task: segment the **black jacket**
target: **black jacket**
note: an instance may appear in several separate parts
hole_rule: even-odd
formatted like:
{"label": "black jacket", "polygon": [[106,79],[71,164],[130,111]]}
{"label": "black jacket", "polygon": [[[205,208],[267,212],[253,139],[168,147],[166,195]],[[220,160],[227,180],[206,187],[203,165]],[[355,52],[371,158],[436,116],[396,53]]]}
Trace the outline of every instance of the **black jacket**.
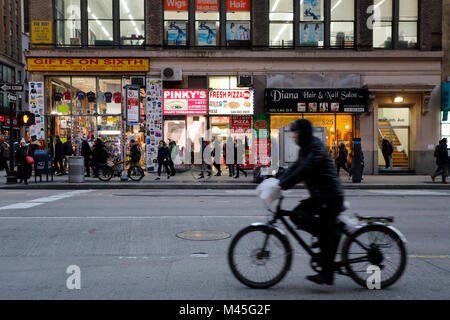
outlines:
{"label": "black jacket", "polygon": [[130,148],[130,153],[131,161],[134,163],[136,163],[140,161],[141,157],[141,153],[139,143],[134,143]]}
{"label": "black jacket", "polygon": [[448,162],[448,157],[447,144],[443,142],[442,142],[437,146],[436,146],[434,155],[436,158],[436,164],[440,166],[443,166],[447,164]]}
{"label": "black jacket", "polygon": [[69,142],[65,142],[63,146],[64,148],[64,155],[66,156],[70,156],[75,155],[73,149],[72,143],[68,141]]}
{"label": "black jacket", "polygon": [[170,159],[169,150],[167,146],[161,146],[163,147],[158,147],[158,153],[157,155],[158,163],[160,163],[160,164],[164,162],[164,160],[168,161]]}
{"label": "black jacket", "polygon": [[56,159],[63,158],[64,156],[64,146],[61,140],[57,140],[56,144],[55,145],[55,157]]}
{"label": "black jacket", "polygon": [[108,154],[104,145],[102,144],[95,144],[93,150],[92,154],[93,156],[93,162],[96,164],[102,164],[106,163],[108,156]]}
{"label": "black jacket", "polygon": [[89,144],[86,140],[83,140],[81,148],[81,156],[86,157],[84,158],[89,158],[91,154],[91,150]]}
{"label": "black jacket", "polygon": [[393,148],[391,143],[386,139],[383,139],[382,146],[382,154],[386,156],[391,156],[393,152]]}
{"label": "black jacket", "polygon": [[290,188],[300,182],[304,181],[313,199],[321,201],[326,201],[330,199],[343,198],[343,191],[339,180],[336,171],[333,161],[329,156],[325,147],[317,137],[312,137],[311,142],[307,146],[300,148],[299,155],[297,161],[289,167],[289,169],[279,178],[281,188],[285,190]]}
{"label": "black jacket", "polygon": [[345,165],[347,162],[348,152],[346,148],[347,147],[341,147],[340,145],[339,149],[337,161],[337,164],[341,165]]}

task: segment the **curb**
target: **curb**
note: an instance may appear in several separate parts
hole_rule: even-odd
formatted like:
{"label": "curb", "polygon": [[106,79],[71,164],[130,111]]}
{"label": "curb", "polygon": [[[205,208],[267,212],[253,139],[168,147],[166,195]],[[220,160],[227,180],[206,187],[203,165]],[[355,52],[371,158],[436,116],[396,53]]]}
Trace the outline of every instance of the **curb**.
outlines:
{"label": "curb", "polygon": [[[112,189],[139,189],[162,190],[175,189],[190,190],[201,190],[212,189],[223,190],[228,189],[247,190],[256,189],[257,184],[251,183],[241,183],[239,184],[225,183],[220,184],[219,183],[193,183],[166,183],[162,184],[158,183],[149,184],[133,183],[94,183],[71,183],[57,184],[59,183],[43,184],[15,185],[6,185],[0,186],[0,190],[80,190],[93,189],[97,190]],[[379,189],[398,190],[450,190],[450,185],[432,184],[398,184],[394,185],[390,184],[343,184],[343,190],[375,190]],[[306,189],[305,185],[297,185],[291,189]]]}

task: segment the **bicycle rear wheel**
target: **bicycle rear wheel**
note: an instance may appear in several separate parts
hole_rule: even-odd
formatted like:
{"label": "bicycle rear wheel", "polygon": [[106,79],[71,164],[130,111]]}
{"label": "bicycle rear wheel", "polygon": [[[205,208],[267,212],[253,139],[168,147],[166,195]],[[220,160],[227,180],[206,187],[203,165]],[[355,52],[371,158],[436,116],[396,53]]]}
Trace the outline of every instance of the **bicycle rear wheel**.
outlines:
{"label": "bicycle rear wheel", "polygon": [[252,288],[262,289],[271,287],[281,281],[290,268],[292,260],[292,250],[288,240],[275,229],[265,226],[249,226],[238,233],[231,242],[228,253],[228,261],[232,272],[237,279],[242,283]]}
{"label": "bicycle rear wheel", "polygon": [[394,283],[400,278],[404,271],[406,266],[407,256],[406,248],[403,241],[396,232],[383,225],[368,225],[358,230],[347,238],[343,246],[342,255],[343,253],[343,261],[350,276],[354,281],[364,287],[368,286],[367,282],[372,273],[369,271],[369,267],[374,266],[379,268],[380,272],[380,289],[386,288]]}
{"label": "bicycle rear wheel", "polygon": [[128,178],[129,176],[131,180],[136,181],[140,181],[144,176],[144,171],[141,167],[137,166],[131,166],[128,170]]}
{"label": "bicycle rear wheel", "polygon": [[110,180],[113,177],[114,173],[113,169],[110,167],[106,165],[102,165],[98,167],[98,177],[100,180],[105,182]]}

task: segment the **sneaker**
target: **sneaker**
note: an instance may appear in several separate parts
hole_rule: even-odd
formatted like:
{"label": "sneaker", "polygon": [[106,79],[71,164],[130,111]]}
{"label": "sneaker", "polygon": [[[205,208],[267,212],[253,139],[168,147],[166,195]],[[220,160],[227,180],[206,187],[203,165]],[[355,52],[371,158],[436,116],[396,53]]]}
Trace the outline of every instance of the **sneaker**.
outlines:
{"label": "sneaker", "polygon": [[333,279],[331,279],[327,278],[320,274],[316,274],[318,275],[307,276],[306,279],[317,284],[320,284],[333,285]]}
{"label": "sneaker", "polygon": [[160,177],[158,177],[154,180],[160,180]]}

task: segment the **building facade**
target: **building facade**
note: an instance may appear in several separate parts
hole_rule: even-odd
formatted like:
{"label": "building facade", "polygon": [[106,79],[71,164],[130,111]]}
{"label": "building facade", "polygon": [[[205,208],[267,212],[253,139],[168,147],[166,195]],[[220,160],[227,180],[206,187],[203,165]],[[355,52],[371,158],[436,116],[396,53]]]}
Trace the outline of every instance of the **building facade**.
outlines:
{"label": "building facade", "polygon": [[[442,1],[435,0],[198,0],[44,0],[29,3],[32,48],[26,54],[30,78],[30,106],[42,115],[41,137],[100,137],[109,142],[112,150],[119,153],[124,133],[141,141],[149,161],[156,149],[155,140],[173,138],[186,155],[192,147],[199,148],[199,139],[209,132],[214,136],[206,139],[225,139],[230,132],[240,135],[246,143],[258,140],[250,133],[250,129],[268,129],[265,137],[280,141],[280,129],[299,117],[310,119],[314,126],[323,128],[324,140],[331,154],[336,155],[337,146],[343,143],[351,151],[353,138],[361,138],[366,174],[378,174],[385,165],[381,151],[382,136],[388,138],[395,145],[391,170],[428,175],[434,162],[433,151],[440,134],[440,89],[443,57],[442,44]],[[128,84],[141,84],[138,112],[134,122],[124,123],[126,92],[124,88]],[[34,86],[42,88],[42,98],[32,92]],[[152,167],[152,160],[147,162],[147,168]]]}

